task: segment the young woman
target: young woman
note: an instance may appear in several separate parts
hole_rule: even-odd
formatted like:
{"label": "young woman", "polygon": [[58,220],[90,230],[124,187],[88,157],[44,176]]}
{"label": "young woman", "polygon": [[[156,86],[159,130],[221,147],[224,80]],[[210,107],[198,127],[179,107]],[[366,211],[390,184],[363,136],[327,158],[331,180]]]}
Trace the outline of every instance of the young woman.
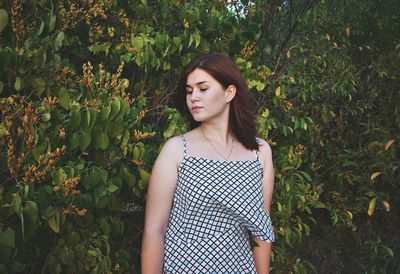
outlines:
{"label": "young woman", "polygon": [[[269,257],[274,236],[269,213],[273,189],[274,174],[270,146],[264,141],[257,138],[253,100],[250,93],[238,68],[231,59],[220,53],[203,54],[193,60],[183,72],[178,87],[178,108],[190,121],[191,130],[183,135],[172,138],[166,142],[155,163],[151,176],[148,192],[144,233],[142,248],[142,273],[269,273]],[[257,244],[251,249],[250,236]]]}

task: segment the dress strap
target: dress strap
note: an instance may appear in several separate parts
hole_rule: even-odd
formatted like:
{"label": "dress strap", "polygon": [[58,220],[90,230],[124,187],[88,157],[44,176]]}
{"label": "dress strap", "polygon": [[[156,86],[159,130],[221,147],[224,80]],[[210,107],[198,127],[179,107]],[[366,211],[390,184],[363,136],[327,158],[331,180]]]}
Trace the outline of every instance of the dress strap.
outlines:
{"label": "dress strap", "polygon": [[[259,150],[257,149],[253,151],[255,152],[254,153],[257,161],[259,161]],[[258,145],[261,145],[262,143],[261,139],[257,137],[256,138],[256,143],[257,141]]]}
{"label": "dress strap", "polygon": [[259,159],[259,151],[258,150],[254,150],[254,152],[257,162]]}
{"label": "dress strap", "polygon": [[183,142],[184,148],[184,156],[187,156],[187,144],[185,135],[182,134],[181,137]]}

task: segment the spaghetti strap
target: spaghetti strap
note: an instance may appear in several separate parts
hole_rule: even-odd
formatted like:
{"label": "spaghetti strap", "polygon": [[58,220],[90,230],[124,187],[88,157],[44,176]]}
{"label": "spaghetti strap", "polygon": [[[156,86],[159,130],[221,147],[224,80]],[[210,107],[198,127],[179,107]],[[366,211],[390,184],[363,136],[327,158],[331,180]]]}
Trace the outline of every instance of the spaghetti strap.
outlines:
{"label": "spaghetti strap", "polygon": [[259,151],[258,150],[254,150],[254,152],[256,159],[254,160],[258,161],[259,159]]}
{"label": "spaghetti strap", "polygon": [[[256,161],[259,161],[259,149],[258,149],[254,150],[254,151],[256,159]],[[262,143],[261,139],[257,137],[256,138],[256,143],[257,141],[258,145],[261,145]]]}
{"label": "spaghetti strap", "polygon": [[183,150],[184,154],[185,158],[187,155],[187,144],[185,135],[182,134],[181,137],[183,142],[184,148],[184,152]]}

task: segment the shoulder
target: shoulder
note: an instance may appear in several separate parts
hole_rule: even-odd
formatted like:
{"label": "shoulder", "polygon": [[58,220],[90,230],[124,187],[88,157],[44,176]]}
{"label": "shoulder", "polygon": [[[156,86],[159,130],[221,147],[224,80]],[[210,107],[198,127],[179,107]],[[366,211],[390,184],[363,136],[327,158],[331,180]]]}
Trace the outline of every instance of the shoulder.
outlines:
{"label": "shoulder", "polygon": [[168,139],[164,144],[160,153],[160,154],[164,154],[166,153],[170,156],[176,155],[178,156],[183,155],[184,144],[183,143],[183,137],[181,136],[176,136]]}
{"label": "shoulder", "polygon": [[262,162],[262,163],[264,167],[267,163],[268,164],[272,163],[272,150],[268,142],[260,138],[256,138],[257,142],[259,145],[259,151],[260,159]]}
{"label": "shoulder", "polygon": [[177,164],[176,165],[178,166],[183,157],[184,145],[182,136],[176,136],[168,139],[164,144],[159,154],[158,159],[160,161]]}
{"label": "shoulder", "polygon": [[182,136],[175,136],[170,138],[165,142],[163,146],[163,150],[168,150],[172,151],[176,150],[180,148],[183,148],[183,140]]}

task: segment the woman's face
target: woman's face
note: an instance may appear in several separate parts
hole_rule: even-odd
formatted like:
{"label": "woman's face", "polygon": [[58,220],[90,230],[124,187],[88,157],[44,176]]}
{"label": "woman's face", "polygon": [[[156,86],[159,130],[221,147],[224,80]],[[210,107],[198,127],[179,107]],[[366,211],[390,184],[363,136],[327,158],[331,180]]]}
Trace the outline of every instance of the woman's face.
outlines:
{"label": "woman's face", "polygon": [[229,101],[231,100],[228,89],[225,89],[218,81],[205,71],[201,69],[196,69],[187,76],[186,87],[186,101],[188,108],[192,115],[194,120],[198,122],[202,122],[225,114],[228,118],[229,110]]}

